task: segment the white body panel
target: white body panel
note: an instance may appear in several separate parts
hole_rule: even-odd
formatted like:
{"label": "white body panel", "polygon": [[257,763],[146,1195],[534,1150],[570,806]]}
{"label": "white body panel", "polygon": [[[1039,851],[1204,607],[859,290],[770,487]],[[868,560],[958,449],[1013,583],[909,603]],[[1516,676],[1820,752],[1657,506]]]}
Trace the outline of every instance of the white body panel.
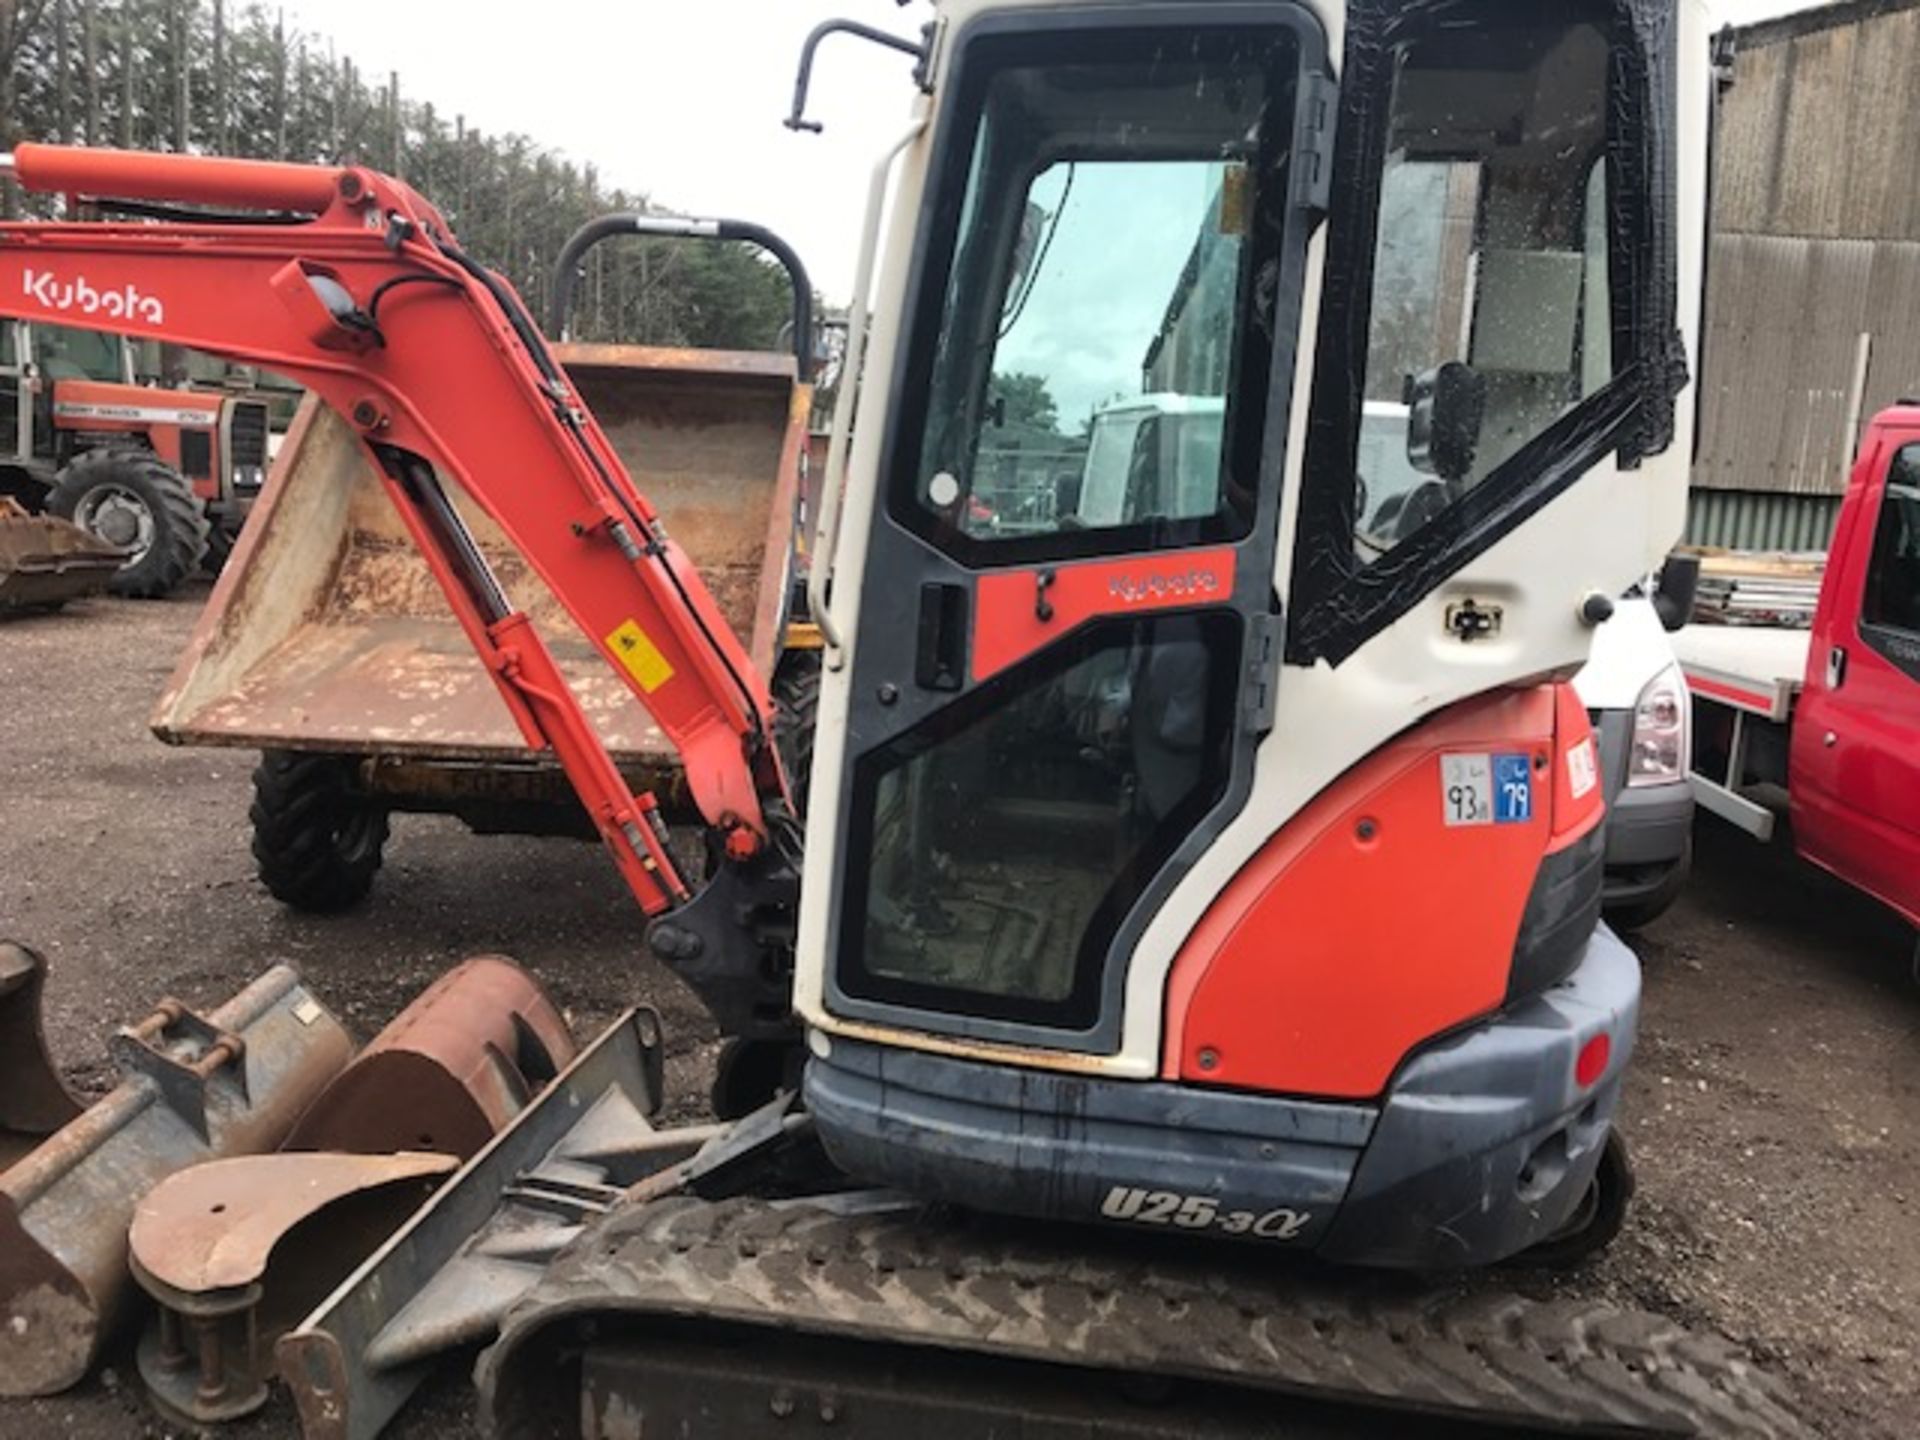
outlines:
{"label": "white body panel", "polygon": [[1785,720],[1804,681],[1811,641],[1811,631],[1768,627],[1690,625],[1675,635],[1674,648],[1691,683],[1699,687],[1708,698],[1777,720]]}
{"label": "white body panel", "polygon": [[[1593,631],[1579,619],[1580,604],[1593,591],[1615,596],[1659,564],[1683,530],[1694,406],[1683,396],[1672,445],[1634,471],[1602,465],[1505,537],[1339,667],[1281,668],[1272,732],[1258,751],[1252,792],[1237,816],[1161,906],[1134,951],[1126,981],[1122,1044],[1112,1056],[1012,1048],[848,1022],[826,1012],[823,994],[834,864],[844,863],[835,805],[815,806],[808,823],[809,880],[802,890],[795,1005],[822,1045],[839,1032],[932,1051],[990,1056],[1039,1067],[1140,1079],[1160,1073],[1166,979],[1180,947],[1228,882],[1288,820],[1358,762],[1422,717],[1494,687],[1577,672],[1587,658]],[[1705,137],[1710,104],[1709,17],[1704,0],[1681,0],[1679,175],[1680,322],[1690,355],[1696,347],[1705,227]],[[1309,246],[1274,586],[1284,605],[1289,600],[1327,236],[1321,224]],[[833,564],[837,618],[851,617],[879,495],[880,425],[855,426],[846,472],[845,513]],[[868,378],[893,375],[914,240],[910,225],[897,222],[888,233],[872,296],[873,329],[864,368]],[[860,636],[849,634],[847,653],[830,660],[822,695],[812,793],[837,793],[847,759],[850,660]],[[917,215],[930,154],[943,137],[930,125],[902,155],[892,203],[896,218]],[[1447,630],[1447,609],[1466,598],[1503,608],[1500,635],[1466,645]],[[1342,5],[1302,1],[1326,26],[1331,56],[1342,54]],[[986,0],[955,0],[940,11],[948,31],[976,11],[995,7]]]}
{"label": "white body panel", "polygon": [[1594,630],[1589,660],[1572,681],[1585,707],[1590,710],[1632,710],[1646,685],[1676,662],[1675,648],[1650,599],[1629,597],[1618,602],[1614,616]]}

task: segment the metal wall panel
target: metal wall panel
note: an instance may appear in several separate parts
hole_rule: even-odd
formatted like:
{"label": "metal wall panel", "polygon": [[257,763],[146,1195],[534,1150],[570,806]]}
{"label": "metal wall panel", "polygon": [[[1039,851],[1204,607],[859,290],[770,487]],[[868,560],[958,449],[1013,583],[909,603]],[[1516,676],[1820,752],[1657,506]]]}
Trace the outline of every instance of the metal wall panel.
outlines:
{"label": "metal wall panel", "polygon": [[[1734,86],[1723,101],[1718,144],[1711,267],[1704,325],[1700,444],[1694,474],[1695,491],[1830,497],[1843,491],[1860,423],[1897,398],[1920,396],[1920,149],[1920,0],[1850,0],[1741,31]],[[1805,532],[1801,521],[1782,518],[1795,507],[1720,509],[1696,495],[1695,519],[1723,543]]]}
{"label": "metal wall panel", "polygon": [[1872,242],[1721,234],[1713,240],[1701,400],[1701,441],[1694,474],[1695,486],[1716,489],[1820,494],[1837,489],[1854,444],[1849,425],[1861,338],[1874,324],[1872,293],[1876,245]]}
{"label": "metal wall panel", "polygon": [[[1920,243],[1721,234],[1714,237],[1704,344],[1700,444],[1692,477],[1696,489],[1837,495],[1844,487],[1862,423],[1898,399],[1920,397],[1920,283]],[[1855,393],[1863,342],[1868,360],[1864,387]]]}
{"label": "metal wall panel", "polygon": [[1743,31],[1736,60],[1735,85],[1722,104],[1715,224],[1718,231],[1822,237],[1920,240],[1920,8],[1842,6]]}
{"label": "metal wall panel", "polygon": [[1685,544],[1715,548],[1793,552],[1826,551],[1840,508],[1839,496],[1696,490],[1690,495]]}

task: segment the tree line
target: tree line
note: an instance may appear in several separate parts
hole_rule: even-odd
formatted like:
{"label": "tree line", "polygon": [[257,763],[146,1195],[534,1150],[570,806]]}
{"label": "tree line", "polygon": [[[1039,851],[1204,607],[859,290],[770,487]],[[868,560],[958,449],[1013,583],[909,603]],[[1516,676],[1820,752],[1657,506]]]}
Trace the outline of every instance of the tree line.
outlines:
{"label": "tree line", "polygon": [[[648,196],[603,186],[595,167],[555,155],[524,134],[490,135],[404,92],[400,75],[368,76],[328,38],[289,25],[282,10],[221,0],[0,0],[0,149],[28,140],[342,164],[364,164],[402,177],[445,212],[465,248],[506,275],[544,323],[554,262],[568,234],[592,216],[615,210],[655,210]],[[578,338],[672,345],[768,348],[792,312],[786,274],[743,246],[710,242],[633,239],[606,242],[591,253],[573,305]],[[9,216],[38,212],[42,197],[26,197],[9,181],[0,200]]]}

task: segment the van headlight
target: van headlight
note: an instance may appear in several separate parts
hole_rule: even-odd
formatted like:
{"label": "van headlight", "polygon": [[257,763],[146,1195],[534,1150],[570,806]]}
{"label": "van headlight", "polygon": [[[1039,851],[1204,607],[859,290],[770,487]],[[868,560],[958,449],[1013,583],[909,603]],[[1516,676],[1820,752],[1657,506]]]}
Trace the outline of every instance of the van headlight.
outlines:
{"label": "van headlight", "polygon": [[1677,782],[1686,778],[1690,755],[1690,699],[1685,680],[1677,664],[1660,672],[1644,687],[1636,702],[1627,783],[1632,788]]}

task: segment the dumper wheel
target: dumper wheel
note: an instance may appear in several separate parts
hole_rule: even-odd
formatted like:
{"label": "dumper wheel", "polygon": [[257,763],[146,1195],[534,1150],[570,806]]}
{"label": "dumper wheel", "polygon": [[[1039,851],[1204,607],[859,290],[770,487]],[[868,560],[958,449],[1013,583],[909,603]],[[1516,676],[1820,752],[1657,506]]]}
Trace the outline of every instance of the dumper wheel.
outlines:
{"label": "dumper wheel", "polygon": [[162,598],[194,573],[208,547],[209,523],[202,504],[184,477],[150,452],[135,450],[93,450],[76,457],[61,472],[48,500],[48,509],[108,543],[129,551],[129,556],[108,586],[113,593],[128,598]]}
{"label": "dumper wheel", "polygon": [[775,706],[775,742],[792,788],[798,815],[804,819],[813,757],[821,678],[821,663],[818,651],[789,651],[779,661],[773,686]]}
{"label": "dumper wheel", "polygon": [[1625,1142],[1617,1130],[1610,1130],[1594,1181],[1566,1225],[1554,1235],[1516,1256],[1514,1263],[1530,1267],[1567,1268],[1578,1266],[1603,1251],[1620,1234],[1636,1185]]}
{"label": "dumper wheel", "polygon": [[208,576],[217,578],[223,571],[232,553],[238,535],[217,522],[210,527],[207,548],[201,562],[202,568]]}
{"label": "dumper wheel", "polygon": [[254,800],[250,809],[254,854],[260,879],[275,898],[297,910],[325,914],[345,910],[366,896],[380,867],[389,829],[387,809],[356,792],[352,784],[354,762],[347,758],[267,750],[254,773]]}

